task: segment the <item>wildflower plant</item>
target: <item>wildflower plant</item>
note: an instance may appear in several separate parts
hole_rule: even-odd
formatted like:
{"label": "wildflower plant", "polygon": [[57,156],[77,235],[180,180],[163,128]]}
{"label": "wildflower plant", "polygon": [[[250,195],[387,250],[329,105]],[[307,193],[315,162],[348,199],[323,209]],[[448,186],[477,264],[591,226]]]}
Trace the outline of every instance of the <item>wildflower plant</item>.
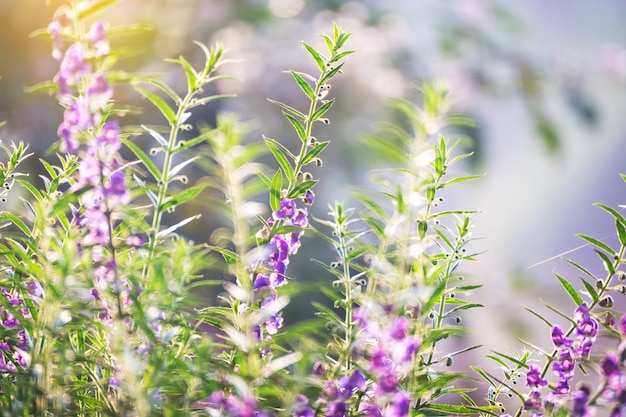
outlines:
{"label": "wildflower plant", "polygon": [[[249,140],[250,126],[235,114],[218,113],[215,126],[191,124],[192,114],[209,102],[230,96],[211,94],[213,82],[224,79],[225,48],[196,42],[202,61],[195,64],[183,56],[168,60],[187,81],[182,92],[153,75],[128,73],[118,67],[124,54],[111,46],[111,37],[122,37],[137,27],[114,27],[97,16],[112,0],[68,0],[59,6],[47,28],[36,33],[52,43],[51,60],[58,64],[56,75],[30,89],[51,94],[62,108],[52,160],[40,160],[44,172],[39,182],[21,169],[29,148],[21,142],[1,147],[7,158],[0,166],[0,201],[5,202],[19,189],[23,212],[1,211],[0,270],[0,416],[329,416],[500,415],[507,411],[498,398],[504,394],[520,398],[518,413],[587,416],[601,406],[620,416],[625,408],[624,368],[626,316],[615,310],[612,293],[624,294],[622,261],[626,244],[626,220],[615,208],[598,205],[615,218],[620,247],[616,249],[590,236],[580,236],[595,248],[608,274],[599,278],[574,261],[568,261],[582,273],[582,293],[563,277],[556,277],[575,304],[572,315],[547,307],[569,323],[564,326],[530,311],[548,326],[554,350],[548,353],[524,341],[528,349],[518,356],[497,353],[488,356],[504,369],[503,377],[481,366],[471,368],[489,384],[486,397],[476,396],[478,383],[453,362],[479,348],[461,338],[467,331],[461,320],[465,310],[482,307],[471,298],[480,285],[464,279],[462,263],[476,260],[481,249],[471,231],[478,209],[451,207],[445,198],[457,185],[480,177],[463,173],[464,143],[449,127],[472,122],[452,113],[446,84],[424,82],[419,89],[421,105],[402,100],[392,101],[397,121],[363,136],[363,145],[391,168],[372,170],[368,183],[354,190],[354,208],[343,201],[330,205],[327,217],[314,218],[309,211],[316,202],[316,173],[331,142],[324,138],[334,102],[331,85],[338,81],[350,54],[350,34],[334,24],[331,35],[322,35],[324,50],[302,43],[317,72],[286,71],[294,89],[308,100],[308,109],[270,99],[268,105],[283,113],[297,143],[265,137],[260,141]],[[293,257],[303,256],[306,234],[320,236],[334,252],[334,258],[312,261],[334,281],[321,289],[329,303],[315,302],[316,318],[286,327],[285,308],[303,280],[290,266]],[[114,88],[129,84],[161,118],[161,124],[126,125],[124,116],[135,109],[116,103]],[[201,242],[186,239],[186,230],[201,223],[201,206],[225,220]],[[616,348],[598,356],[594,348],[603,336],[614,339]],[[573,383],[589,369],[597,372],[596,382]],[[524,378],[526,393],[514,384]],[[138,138],[150,140],[147,151]]]}

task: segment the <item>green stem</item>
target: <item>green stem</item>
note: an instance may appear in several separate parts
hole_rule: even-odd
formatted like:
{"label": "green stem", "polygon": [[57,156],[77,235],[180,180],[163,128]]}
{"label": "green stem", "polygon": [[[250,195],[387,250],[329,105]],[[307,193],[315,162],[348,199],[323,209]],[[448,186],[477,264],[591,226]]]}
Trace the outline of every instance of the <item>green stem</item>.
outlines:
{"label": "green stem", "polygon": [[169,183],[169,177],[175,149],[178,143],[178,134],[182,124],[180,121],[198,90],[196,89],[187,92],[177,109],[174,125],[171,127],[161,171],[161,178],[157,195],[157,201],[155,205],[151,225],[151,235],[149,241],[148,252],[148,256],[142,272],[142,277],[144,281],[149,274],[152,266],[158,243],[157,235],[161,227],[163,212],[162,207],[166,201]]}

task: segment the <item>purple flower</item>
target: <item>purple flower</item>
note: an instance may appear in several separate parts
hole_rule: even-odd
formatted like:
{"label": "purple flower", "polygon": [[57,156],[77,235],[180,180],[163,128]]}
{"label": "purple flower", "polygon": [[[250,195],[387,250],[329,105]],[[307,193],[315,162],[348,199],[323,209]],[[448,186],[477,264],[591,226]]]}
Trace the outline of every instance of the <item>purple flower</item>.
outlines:
{"label": "purple flower", "polygon": [[626,337],[626,314],[623,314],[621,318],[619,324],[619,330],[622,337]]}
{"label": "purple flower", "polygon": [[91,108],[95,113],[101,110],[106,106],[113,95],[113,89],[109,84],[104,74],[98,74],[92,78],[90,87],[88,88],[86,93],[90,100]]}
{"label": "purple flower", "polygon": [[350,398],[355,391],[363,391],[367,383],[367,379],[363,373],[357,370],[349,376],[345,376],[339,380],[338,386],[343,394],[342,397],[346,399]]}
{"label": "purple flower", "polygon": [[56,77],[62,77],[63,81],[66,85],[73,86],[80,85],[82,78],[90,73],[91,67],[84,61],[84,53],[82,45],[78,42],[75,42],[67,49],[60,65],[60,70]]}
{"label": "purple flower", "polygon": [[568,338],[564,336],[564,331],[558,324],[553,327],[552,332],[552,340],[555,347],[559,348],[564,346],[567,347],[572,346],[573,340]]}
{"label": "purple flower", "polygon": [[588,400],[589,402],[590,391],[589,387],[583,384],[580,389],[578,389],[574,395],[573,399],[572,416],[575,417],[585,417],[591,415],[590,409],[587,405]]}
{"label": "purple flower", "polygon": [[273,213],[273,219],[278,220],[289,219],[294,216],[296,208],[296,204],[294,200],[285,198],[280,200],[280,208]]}
{"label": "purple flower", "polygon": [[391,402],[387,407],[384,413],[384,417],[405,417],[409,415],[410,407],[410,398],[406,394],[402,392],[397,392],[394,396]]}
{"label": "purple flower", "polygon": [[598,323],[590,314],[588,308],[586,304],[583,304],[575,310],[574,317],[577,324],[576,333],[580,336],[588,338],[592,338],[596,336],[598,329]]}
{"label": "purple flower", "polygon": [[93,22],[87,35],[87,37],[90,41],[96,50],[96,56],[102,56],[108,54],[110,50],[109,44],[107,38],[106,38],[108,30],[108,22],[100,20]]}
{"label": "purple flower", "polygon": [[526,374],[526,387],[533,389],[540,388],[547,385],[547,381],[541,377],[541,370],[536,364],[531,364],[527,373]]}
{"label": "purple flower", "polygon": [[562,379],[571,378],[573,372],[575,368],[575,362],[573,357],[571,351],[567,350],[561,352],[557,361],[553,363],[552,368],[555,373]]}
{"label": "purple flower", "polygon": [[306,192],[304,195],[304,203],[307,205],[311,205],[313,204],[315,199],[315,195],[313,191],[309,189]]}
{"label": "purple flower", "polygon": [[307,398],[303,394],[298,394],[295,398],[293,406],[293,417],[314,417],[314,411],[311,407]]}
{"label": "purple flower", "polygon": [[541,412],[543,403],[542,399],[541,394],[538,390],[533,390],[528,396],[524,403],[524,409],[530,412],[531,415],[538,416],[542,415]]}
{"label": "purple flower", "polygon": [[346,417],[347,415],[348,408],[346,404],[342,401],[336,401],[338,402],[333,402],[329,407],[327,414],[326,412],[326,417]]}

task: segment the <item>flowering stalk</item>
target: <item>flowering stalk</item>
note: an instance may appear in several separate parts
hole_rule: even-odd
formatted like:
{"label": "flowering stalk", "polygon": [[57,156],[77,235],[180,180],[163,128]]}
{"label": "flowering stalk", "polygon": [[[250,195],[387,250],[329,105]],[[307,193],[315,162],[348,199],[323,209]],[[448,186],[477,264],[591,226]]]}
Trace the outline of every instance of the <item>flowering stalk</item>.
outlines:
{"label": "flowering stalk", "polygon": [[[574,319],[570,327],[566,331],[557,324],[552,326],[551,336],[555,348],[548,357],[545,364],[538,376],[544,379],[551,368],[559,379],[549,396],[544,400],[536,386],[527,396],[523,406],[518,409],[516,416],[520,416],[523,410],[527,410],[534,414],[539,414],[547,407],[562,406],[571,392],[569,382],[572,378],[576,363],[589,358],[590,352],[598,331],[599,323],[590,313],[597,307],[611,307],[613,303],[611,296],[605,293],[616,290],[612,284],[616,272],[621,264],[626,248],[626,234],[619,232],[621,245],[617,252],[606,245],[590,237],[582,236],[585,240],[589,240],[612,255],[612,260],[601,252],[597,252],[604,263],[608,273],[607,277],[603,279],[596,279],[597,291],[588,285],[586,286],[592,299],[588,306],[567,281],[557,275],[561,283],[572,298],[579,305],[574,312]],[[618,232],[625,227],[618,216],[616,224]],[[582,401],[582,396],[589,396],[583,392],[578,391],[573,395],[578,396],[577,401]],[[599,205],[613,215],[619,214],[605,206]],[[575,263],[569,262],[580,269],[587,271]],[[575,339],[570,338],[575,335]]]}

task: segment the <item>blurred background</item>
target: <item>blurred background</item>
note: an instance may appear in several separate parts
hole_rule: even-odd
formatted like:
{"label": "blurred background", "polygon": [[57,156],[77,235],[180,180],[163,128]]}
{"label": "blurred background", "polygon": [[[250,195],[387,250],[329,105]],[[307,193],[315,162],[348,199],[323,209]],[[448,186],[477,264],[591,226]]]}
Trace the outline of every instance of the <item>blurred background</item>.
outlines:
{"label": "blurred background", "polygon": [[[583,233],[606,238],[615,246],[613,220],[591,204],[598,201],[615,207],[626,202],[626,188],[619,176],[626,151],[626,1],[551,0],[406,0],[384,1],[298,0],[124,0],[105,13],[113,26],[138,22],[152,26],[118,42],[135,55],[118,63],[119,70],[162,73],[165,81],[183,89],[184,75],[162,60],[184,54],[191,62],[200,63],[200,51],[191,41],[223,42],[234,62],[223,67],[222,73],[236,76],[242,81],[225,81],[216,86],[219,92],[237,94],[237,98],[220,102],[193,117],[213,123],[216,111],[234,111],[255,124],[249,140],[259,140],[263,134],[294,145],[291,128],[268,97],[299,107],[306,103],[285,69],[315,72],[314,64],[298,41],[304,40],[316,47],[324,47],[319,32],[331,33],[333,21],[354,34],[347,47],[359,50],[347,62],[331,93],[337,100],[329,114],[331,125],[318,128],[316,138],[333,142],[323,155],[324,167],[312,173],[320,179],[314,216],[325,217],[328,202],[348,200],[348,184],[365,184],[367,171],[378,162],[360,143],[359,134],[371,131],[374,124],[389,117],[385,104],[390,97],[415,98],[415,81],[443,79],[449,83],[455,110],[475,117],[478,127],[464,132],[473,138],[474,158],[461,169],[486,175],[481,180],[457,187],[445,202],[446,209],[482,209],[475,221],[476,251],[485,251],[475,263],[463,266],[469,277],[486,285],[474,295],[488,307],[467,316],[465,324],[482,332],[471,335],[490,350],[521,349],[517,336],[548,348],[550,331],[522,308],[526,305],[543,313],[538,297],[574,311],[553,276],[554,271],[577,283],[579,274],[557,255],[579,248],[567,255],[597,273],[604,273],[590,247],[577,248],[583,243],[573,235]],[[47,25],[60,1],[0,0],[0,119],[8,121],[0,136],[5,141],[24,140],[41,158],[54,141],[62,112],[52,96],[25,94],[23,88],[54,76],[58,64],[50,56],[50,43],[46,38],[30,39],[28,34]],[[301,251],[290,268],[291,275],[331,280],[309,260],[311,256],[328,261],[331,252],[312,244],[306,251]],[[121,89],[116,92],[118,101],[147,107],[142,122],[156,123],[160,120],[133,91]],[[192,238],[205,241],[218,220],[204,215],[206,230],[188,230]],[[300,302],[287,313],[299,317],[310,313]]]}

